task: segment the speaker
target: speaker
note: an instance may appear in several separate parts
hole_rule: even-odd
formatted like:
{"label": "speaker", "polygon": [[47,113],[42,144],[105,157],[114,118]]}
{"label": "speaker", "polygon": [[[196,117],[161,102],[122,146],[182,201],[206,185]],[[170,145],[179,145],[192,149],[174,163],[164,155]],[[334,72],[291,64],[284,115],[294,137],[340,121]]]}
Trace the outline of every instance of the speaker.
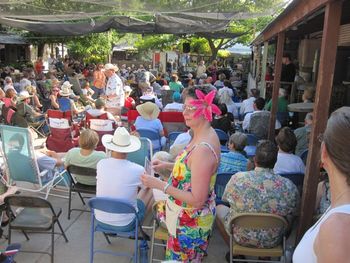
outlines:
{"label": "speaker", "polygon": [[190,53],[190,43],[186,42],[187,43],[183,43],[183,53]]}

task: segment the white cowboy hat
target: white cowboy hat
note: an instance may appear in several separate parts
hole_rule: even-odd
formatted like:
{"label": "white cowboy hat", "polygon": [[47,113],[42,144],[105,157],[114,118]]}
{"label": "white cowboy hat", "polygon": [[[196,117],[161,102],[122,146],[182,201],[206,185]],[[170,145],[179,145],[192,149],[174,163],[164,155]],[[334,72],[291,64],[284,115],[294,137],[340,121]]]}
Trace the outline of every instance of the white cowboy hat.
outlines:
{"label": "white cowboy hat", "polygon": [[24,90],[20,92],[18,100],[21,101],[28,98],[33,97],[33,95],[31,95],[27,92],[29,91]]}
{"label": "white cowboy hat", "polygon": [[124,92],[131,92],[132,90],[130,86],[124,86]]}
{"label": "white cowboy hat", "polygon": [[146,102],[137,106],[136,109],[141,116],[145,119],[148,120],[152,120],[156,119],[159,115],[160,111],[158,107],[155,103],[150,102]]}
{"label": "white cowboy hat", "polygon": [[141,143],[138,137],[129,134],[129,132],[124,128],[126,127],[119,127],[115,130],[114,135],[107,134],[103,135],[102,139],[102,143],[105,148],[112,151],[123,153],[127,153],[134,152],[140,149],[141,145]]}
{"label": "white cowboy hat", "polygon": [[119,70],[118,66],[114,65],[110,63],[106,63],[108,64],[105,64],[104,68],[106,69],[104,70],[113,70],[118,71]]}
{"label": "white cowboy hat", "polygon": [[62,84],[60,92],[61,97],[62,96],[70,96],[72,93],[71,87],[74,86],[68,82],[70,81],[66,81]]}

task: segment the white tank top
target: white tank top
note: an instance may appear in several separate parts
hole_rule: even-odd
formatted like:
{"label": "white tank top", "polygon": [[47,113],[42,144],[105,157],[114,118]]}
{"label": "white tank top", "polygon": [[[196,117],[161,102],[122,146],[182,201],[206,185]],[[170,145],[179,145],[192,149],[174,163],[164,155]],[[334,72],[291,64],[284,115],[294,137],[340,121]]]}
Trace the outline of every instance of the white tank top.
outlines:
{"label": "white tank top", "polygon": [[293,257],[293,263],[317,263],[317,258],[313,249],[315,240],[319,231],[320,227],[324,221],[328,219],[332,214],[337,213],[341,213],[350,214],[350,204],[346,204],[326,211],[322,217],[307,231],[298,245],[295,250]]}

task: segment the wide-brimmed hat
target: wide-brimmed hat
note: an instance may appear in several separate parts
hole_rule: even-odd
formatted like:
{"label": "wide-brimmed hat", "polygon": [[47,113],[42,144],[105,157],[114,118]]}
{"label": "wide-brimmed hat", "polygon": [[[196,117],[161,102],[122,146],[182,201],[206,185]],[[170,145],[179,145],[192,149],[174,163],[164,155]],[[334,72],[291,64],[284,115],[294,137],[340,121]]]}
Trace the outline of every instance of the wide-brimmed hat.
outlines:
{"label": "wide-brimmed hat", "polygon": [[103,135],[102,139],[102,143],[105,148],[109,150],[117,152],[124,153],[134,152],[140,149],[141,145],[140,139],[137,137],[129,134],[129,132],[123,127],[119,127],[115,130],[114,135],[107,134]]}
{"label": "wide-brimmed hat", "polygon": [[110,63],[106,63],[108,64],[105,64],[104,68],[106,69],[104,70],[113,70],[118,71],[119,68],[117,68],[119,67]]}
{"label": "wide-brimmed hat", "polygon": [[124,86],[124,92],[131,92],[132,90],[130,86]]}
{"label": "wide-brimmed hat", "polygon": [[28,91],[24,90],[20,92],[18,100],[21,101],[28,98],[33,97],[33,95],[30,95]]}
{"label": "wide-brimmed hat", "polygon": [[60,94],[62,96],[70,96],[72,93],[71,87],[73,86],[69,81],[65,81],[62,85],[61,87]]}
{"label": "wide-brimmed hat", "polygon": [[156,119],[159,115],[160,111],[158,107],[155,103],[150,102],[146,102],[137,106],[136,109],[141,116],[145,119],[150,120],[152,120]]}

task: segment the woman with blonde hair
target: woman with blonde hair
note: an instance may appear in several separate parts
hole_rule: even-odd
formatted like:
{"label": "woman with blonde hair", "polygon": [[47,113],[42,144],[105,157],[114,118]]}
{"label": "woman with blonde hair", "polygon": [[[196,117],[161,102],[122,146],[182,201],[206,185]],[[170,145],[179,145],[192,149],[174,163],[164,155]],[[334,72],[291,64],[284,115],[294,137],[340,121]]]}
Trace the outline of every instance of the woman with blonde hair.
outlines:
{"label": "woman with blonde hair", "polygon": [[[102,159],[107,158],[104,152],[95,150],[99,141],[99,136],[95,131],[90,129],[85,129],[87,130],[82,131],[79,138],[79,147],[73,148],[66,153],[64,164],[66,168],[70,165],[73,165],[83,167],[96,169],[97,163]],[[87,185],[96,185],[96,178],[92,178],[89,176],[80,176],[82,175],[74,177],[79,183]]]}

